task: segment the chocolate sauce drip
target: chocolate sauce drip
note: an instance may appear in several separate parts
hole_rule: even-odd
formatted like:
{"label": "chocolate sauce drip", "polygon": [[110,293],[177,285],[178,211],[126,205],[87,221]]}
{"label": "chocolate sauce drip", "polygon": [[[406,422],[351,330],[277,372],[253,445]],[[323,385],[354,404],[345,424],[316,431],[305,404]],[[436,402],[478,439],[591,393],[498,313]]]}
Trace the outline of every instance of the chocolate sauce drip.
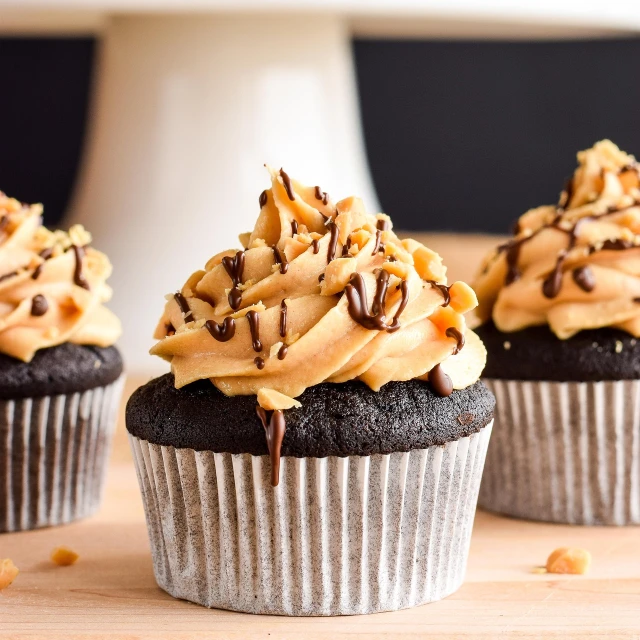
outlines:
{"label": "chocolate sauce drip", "polygon": [[396,262],[397,260],[397,258],[395,256],[391,255],[392,256],[388,256],[387,261],[390,262]]}
{"label": "chocolate sauce drip", "polygon": [[283,344],[279,349],[278,352],[277,356],[279,360],[284,360],[288,352],[288,346]]}
{"label": "chocolate sauce drip", "polygon": [[263,350],[263,346],[259,338],[259,314],[254,310],[250,310],[246,315],[248,320],[252,339],[252,346],[255,352],[259,352]]}
{"label": "chocolate sauce drip", "polygon": [[350,253],[349,252],[350,247],[351,249],[352,241],[351,236],[348,236],[346,243],[343,245],[342,250],[341,257],[352,257]]}
{"label": "chocolate sauce drip", "polygon": [[630,241],[618,238],[619,239],[611,239],[605,240],[597,249],[594,245],[589,248],[589,254],[592,254],[600,250],[601,251],[608,250],[617,251],[639,248]]}
{"label": "chocolate sauce drip", "polygon": [[367,298],[364,280],[361,274],[357,273],[352,274],[349,284],[345,287],[348,303],[348,311],[352,319],[366,329],[393,332],[400,328],[399,321],[400,315],[406,306],[408,299],[408,288],[404,282],[402,302],[394,317],[392,324],[387,324],[385,314],[385,298],[388,287],[389,273],[383,269],[378,272],[376,283],[376,291],[373,299],[371,313],[365,306]]}
{"label": "chocolate sauce drip", "polygon": [[166,335],[167,337],[175,335],[176,331],[174,326],[173,326],[171,322],[168,322],[165,327]]}
{"label": "chocolate sauce drip", "polygon": [[31,314],[33,316],[42,316],[48,311],[49,307],[48,303],[46,299],[43,295],[39,294],[32,299]]}
{"label": "chocolate sauce drip", "polygon": [[384,219],[378,219],[376,224],[377,230],[381,231],[385,231],[389,229],[389,224],[388,220]]}
{"label": "chocolate sauce drip", "polygon": [[318,254],[319,250],[319,241],[318,239],[314,239],[312,242],[313,253],[316,254]]}
{"label": "chocolate sauce drip", "polygon": [[287,273],[289,267],[289,263],[283,250],[282,252],[273,244],[272,249],[274,256],[275,261],[279,266],[280,273],[283,274]]}
{"label": "chocolate sauce drip", "polygon": [[450,293],[450,286],[438,283],[433,280],[426,280],[426,282],[434,288],[439,290],[443,297],[443,302],[441,306],[446,308],[450,303],[451,298]]}
{"label": "chocolate sauce drip", "polygon": [[8,215],[3,215],[0,219],[0,233],[3,233],[6,229],[9,224],[10,220]]}
{"label": "chocolate sauce drip", "polygon": [[451,378],[443,371],[440,364],[437,364],[429,373],[429,382],[434,392],[441,397],[449,397],[453,391],[453,386]]}
{"label": "chocolate sauce drip", "polygon": [[243,272],[245,261],[245,255],[243,251],[238,251],[234,257],[226,256],[222,259],[222,263],[227,273],[232,280],[233,286],[228,295],[229,306],[235,311],[240,307],[242,300],[242,292],[238,289],[238,285],[242,283]]}
{"label": "chocolate sauce drip", "polygon": [[339,228],[334,222],[330,222],[328,226],[330,230],[330,239],[328,247],[327,256],[327,263],[331,262],[335,257],[336,248],[339,232]]}
{"label": "chocolate sauce drip", "polygon": [[281,302],[280,316],[279,333],[280,337],[284,338],[286,336],[287,324],[287,306],[284,298]]}
{"label": "chocolate sauce drip", "polygon": [[328,196],[327,192],[323,192],[319,186],[315,186],[315,198],[318,200],[322,201],[323,204],[326,205],[328,204]]}
{"label": "chocolate sauce drip", "polygon": [[291,222],[292,236],[298,234],[298,223],[296,220],[292,220]]}
{"label": "chocolate sauce drip", "polygon": [[[45,261],[51,258],[53,253],[53,248],[47,248],[40,252],[39,255]],[[37,280],[41,274],[44,266],[44,262],[43,262],[37,266],[32,275],[33,280]]]}
{"label": "chocolate sauce drip", "polygon": [[282,179],[288,197],[291,201],[295,201],[295,196],[293,190],[290,178],[286,172],[281,168],[280,171],[280,175]]}
{"label": "chocolate sauce drip", "polygon": [[256,357],[255,359],[254,357],[254,363],[259,370],[260,370],[264,369],[265,365],[265,363],[264,359],[260,357]]}
{"label": "chocolate sauce drip", "polygon": [[271,461],[271,483],[273,487],[278,486],[279,482],[279,473],[282,441],[286,430],[286,424],[283,412],[279,410],[272,411],[270,416],[263,408],[258,405],[255,410],[265,430],[267,445]]}
{"label": "chocolate sauce drip", "polygon": [[569,177],[565,182],[564,189],[563,188],[564,199],[562,205],[559,205],[561,209],[566,210],[568,209],[571,200],[573,196],[574,190],[573,186],[574,184],[573,177]]}
{"label": "chocolate sauce drip", "polygon": [[318,277],[318,282],[322,283],[321,282],[325,279],[325,273],[321,273]]}
{"label": "chocolate sauce drip", "polygon": [[382,232],[379,228],[376,232],[376,237],[375,241],[374,248],[371,255],[374,256],[381,250],[384,250],[384,246],[381,242],[381,236]]}
{"label": "chocolate sauce drip", "polygon": [[505,257],[507,265],[507,273],[505,279],[505,286],[508,286],[519,279],[522,276],[517,264],[522,244],[522,240],[517,242],[512,244],[507,250]]}
{"label": "chocolate sauce drip", "polygon": [[7,273],[0,276],[0,282],[4,281],[10,278],[18,275],[18,271],[14,271]]}
{"label": "chocolate sauce drip", "polygon": [[75,256],[74,283],[78,286],[90,291],[90,287],[82,271],[82,260],[85,254],[84,248],[77,245],[72,245]]}
{"label": "chocolate sauce drip", "polygon": [[458,354],[465,345],[465,340],[464,336],[456,327],[450,327],[445,330],[445,335],[456,340],[456,347],[454,348],[453,355]]}
{"label": "chocolate sauce drip", "polygon": [[574,281],[584,292],[591,292],[595,288],[596,282],[592,271],[589,266],[585,265],[574,269],[572,275]]}
{"label": "chocolate sauce drip", "polygon": [[194,318],[187,301],[183,294],[179,292],[174,293],[174,298],[178,305],[183,315],[185,323],[190,322],[194,320]]}
{"label": "chocolate sauce drip", "polygon": [[563,249],[558,256],[554,269],[543,282],[542,288],[542,292],[545,297],[549,299],[553,299],[558,295],[561,289],[563,276],[562,269],[567,256],[567,251]]}
{"label": "chocolate sauce drip", "polygon": [[235,320],[230,317],[226,317],[222,323],[217,323],[212,320],[207,320],[205,323],[205,327],[213,338],[220,342],[225,342],[231,339],[235,334]]}
{"label": "chocolate sauce drip", "polygon": [[265,190],[260,194],[259,199],[259,204],[261,208],[265,206],[266,205],[268,200],[267,191]]}
{"label": "chocolate sauce drip", "polygon": [[408,283],[403,280],[400,285],[402,296],[400,304],[395,314],[391,324],[387,332],[393,332],[397,331],[400,327],[399,318],[402,313],[406,307],[409,299],[409,294]]}

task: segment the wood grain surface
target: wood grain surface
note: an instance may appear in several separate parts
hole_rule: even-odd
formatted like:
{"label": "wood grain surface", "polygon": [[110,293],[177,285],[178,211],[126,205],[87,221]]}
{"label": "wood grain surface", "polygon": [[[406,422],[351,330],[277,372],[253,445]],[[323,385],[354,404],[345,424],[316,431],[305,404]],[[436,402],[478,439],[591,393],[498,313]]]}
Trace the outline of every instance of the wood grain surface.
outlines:
{"label": "wood grain surface", "polygon": [[[587,528],[522,522],[478,512],[474,529],[466,582],[460,590],[445,600],[409,610],[374,615],[334,618],[293,618],[258,616],[211,610],[173,599],[155,585],[142,507],[122,418],[115,439],[105,502],[98,516],[67,526],[22,533],[0,535],[0,558],[11,557],[21,571],[14,584],[0,593],[0,638],[54,638],[60,640],[70,638],[164,638],[174,640],[198,638],[252,639],[391,638],[640,638],[640,528]],[[542,565],[554,547],[575,545],[587,548],[593,555],[593,567],[587,576],[560,576],[532,574],[533,567]],[[429,243],[448,257],[452,279],[467,278],[477,264],[478,243],[444,236]],[[49,561],[50,551],[57,545],[69,546],[81,555],[77,564],[60,568]],[[127,393],[146,380],[137,376],[129,380]]]}

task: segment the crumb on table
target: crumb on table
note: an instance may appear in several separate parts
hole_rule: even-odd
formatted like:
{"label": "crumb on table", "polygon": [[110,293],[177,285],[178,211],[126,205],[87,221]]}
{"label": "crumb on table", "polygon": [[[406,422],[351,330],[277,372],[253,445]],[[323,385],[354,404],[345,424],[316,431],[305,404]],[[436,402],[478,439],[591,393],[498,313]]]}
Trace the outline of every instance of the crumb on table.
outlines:
{"label": "crumb on table", "polygon": [[56,564],[60,566],[68,566],[74,564],[78,560],[79,556],[77,553],[67,547],[63,546],[58,547],[54,548],[51,554],[51,560]]}
{"label": "crumb on table", "polygon": [[0,559],[0,590],[1,590],[9,586],[14,580],[19,573],[18,569],[11,559],[6,558],[4,559]]}
{"label": "crumb on table", "polygon": [[574,548],[562,547],[554,550],[547,559],[546,567],[547,573],[564,574],[585,574],[589,568],[591,561],[591,554],[587,550],[580,548]]}

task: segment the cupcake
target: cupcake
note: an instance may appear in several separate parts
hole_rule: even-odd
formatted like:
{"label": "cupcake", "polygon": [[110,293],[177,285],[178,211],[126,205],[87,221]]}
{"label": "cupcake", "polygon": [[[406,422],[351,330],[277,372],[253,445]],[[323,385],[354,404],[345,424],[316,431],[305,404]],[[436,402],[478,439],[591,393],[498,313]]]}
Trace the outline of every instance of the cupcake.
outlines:
{"label": "cupcake", "polygon": [[120,322],[102,305],[110,298],[110,288],[104,283],[112,270],[106,256],[88,246],[92,237],[80,226],[72,227],[68,233],[48,230],[41,224],[42,205],[25,205],[0,193],[0,464],[3,480],[0,484],[0,532],[24,530],[69,522],[93,513],[99,507],[107,458],[121,390],[122,360],[113,344],[120,333]]}
{"label": "cupcake", "polygon": [[487,355],[478,337],[467,329],[463,314],[476,306],[475,293],[461,281],[448,286],[440,257],[414,240],[399,240],[387,216],[366,214],[361,201],[353,196],[334,204],[320,187],[305,187],[281,171],[270,170],[271,187],[259,196],[260,212],[254,231],[239,236],[244,249],[221,252],[188,278],[181,290],[168,296],[152,352],[171,363],[171,372],[139,388],[128,402],[126,418],[144,503],[157,583],[171,595],[210,607],[265,614],[304,615],[358,614],[403,608],[443,598],[459,588],[464,575],[477,494],[493,417],[494,399],[479,379]]}
{"label": "cupcake", "polygon": [[640,172],[635,160],[606,139],[578,155],[578,168],[561,193],[559,204],[534,208],[519,218],[514,236],[489,256],[475,285],[479,300],[478,313],[484,324],[477,329],[489,352],[484,379],[497,398],[496,422],[479,503],[486,509],[522,518],[572,524],[640,524],[640,294]]}

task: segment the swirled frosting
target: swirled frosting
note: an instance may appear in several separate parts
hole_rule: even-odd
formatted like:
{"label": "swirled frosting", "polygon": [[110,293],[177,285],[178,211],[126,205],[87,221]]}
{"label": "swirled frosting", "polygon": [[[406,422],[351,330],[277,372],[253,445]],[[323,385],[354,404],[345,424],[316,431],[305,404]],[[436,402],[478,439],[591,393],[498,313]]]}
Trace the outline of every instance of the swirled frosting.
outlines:
{"label": "swirled frosting", "polygon": [[88,246],[92,237],[79,225],[72,227],[68,233],[48,230],[42,226],[42,205],[24,205],[0,192],[0,352],[27,362],[32,359],[37,350],[68,342],[106,347],[112,345],[121,333],[120,321],[102,304],[110,299],[111,291],[106,282],[112,268],[106,256]]}
{"label": "swirled frosting", "polygon": [[527,212],[518,220],[515,237],[489,255],[475,284],[480,303],[477,313],[482,321],[492,318],[499,331],[512,332],[531,326],[547,324],[559,339],[567,339],[584,329],[615,327],[640,338],[640,173],[635,158],[621,151],[611,141],[605,140],[577,154],[579,166],[563,190],[558,204],[538,207]]}
{"label": "swirled frosting", "polygon": [[259,195],[260,213],[254,230],[239,237],[244,249],[223,252],[210,259],[204,269],[192,274],[179,293],[169,295],[154,337],[159,340],[150,352],[170,361],[177,388],[207,377],[226,395],[257,395],[260,406],[267,410],[291,408],[305,388],[324,382],[342,382],[358,378],[376,391],[388,382],[418,378],[428,380],[442,396],[475,383],[487,358],[481,340],[466,328],[464,313],[477,306],[476,294],[462,281],[446,286],[446,271],[439,256],[415,240],[399,240],[387,215],[366,213],[361,200],[352,196],[334,204],[319,187],[307,187],[292,179],[283,171],[270,170],[271,188]]}

